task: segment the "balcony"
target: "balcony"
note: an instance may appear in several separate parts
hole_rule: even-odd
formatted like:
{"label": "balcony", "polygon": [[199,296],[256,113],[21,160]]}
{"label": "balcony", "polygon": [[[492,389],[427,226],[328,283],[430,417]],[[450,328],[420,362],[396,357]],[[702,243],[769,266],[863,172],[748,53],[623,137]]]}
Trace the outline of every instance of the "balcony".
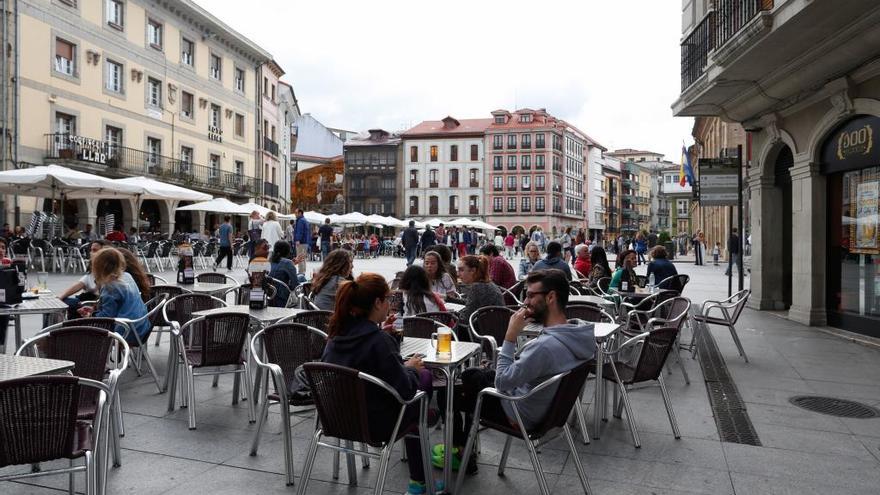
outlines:
{"label": "balcony", "polygon": [[672,104],[675,116],[702,116],[723,114],[726,120],[745,123],[746,127],[759,124],[758,117],[778,109],[779,102],[803,96],[803,92],[837,92],[847,84],[842,81],[834,81],[875,57],[880,50],[876,23],[866,19],[876,19],[880,6],[877,2],[817,2],[754,0],[714,0],[714,9],[684,34],[680,47],[681,91],[679,99]]}
{"label": "balcony", "polygon": [[471,180],[469,183],[469,187],[473,188],[477,188],[481,186],[479,186],[479,181],[477,180]]}
{"label": "balcony", "polygon": [[535,208],[535,212],[538,213],[544,213],[545,211],[545,207],[541,206],[536,206]]}
{"label": "balcony", "polygon": [[545,186],[543,185],[536,185],[535,187],[535,191],[537,191],[541,192],[545,191]]}
{"label": "balcony", "polygon": [[458,180],[450,180],[449,183],[449,187],[452,188],[457,188],[459,187],[459,183]]}
{"label": "balcony", "polygon": [[263,141],[263,150],[267,152],[276,157],[278,157],[279,153],[279,145],[275,142],[269,138],[264,136]]}
{"label": "balcony", "polygon": [[429,187],[433,189],[439,188],[439,183],[435,181],[431,181],[433,182],[429,182]]}
{"label": "balcony", "polygon": [[622,213],[624,218],[637,219],[638,215],[637,211],[631,208],[624,207],[623,209],[622,207]]}
{"label": "balcony", "polygon": [[167,183],[200,190],[217,195],[230,195],[252,197],[263,195],[263,184],[258,178],[241,174],[131,148],[117,146],[101,141],[69,134],[47,134],[45,158],[66,166],[83,171],[111,178],[119,178],[135,176],[146,176]]}
{"label": "balcony", "polygon": [[501,207],[499,206],[494,206],[493,208],[493,212],[496,213],[501,213],[503,211]]}
{"label": "balcony", "polygon": [[419,186],[419,185],[418,181],[412,180],[409,183],[409,188],[418,188]]}
{"label": "balcony", "polygon": [[499,143],[495,142],[497,143],[493,143],[493,150],[503,150],[503,145]]}
{"label": "balcony", "polygon": [[409,214],[415,216],[419,215],[418,210],[418,206],[410,206],[409,209]]}
{"label": "balcony", "polygon": [[266,181],[264,182],[263,195],[275,198],[279,197],[279,185]]}
{"label": "balcony", "polygon": [[524,213],[530,213],[531,211],[531,207],[527,205],[521,207],[521,212]]}
{"label": "balcony", "polygon": [[350,186],[348,193],[349,197],[358,198],[365,197],[365,198],[388,197],[396,197],[397,195],[395,189],[391,188],[367,187],[362,187]]}
{"label": "balcony", "polygon": [[669,209],[667,208],[658,208],[657,211],[657,215],[661,217],[664,217],[669,216]]}
{"label": "balcony", "polygon": [[459,209],[457,208],[450,208],[449,211],[449,215],[458,215],[459,213]]}
{"label": "balcony", "polygon": [[544,149],[545,147],[545,141],[541,140],[537,140],[539,141],[536,141],[535,148],[538,149]]}
{"label": "balcony", "polygon": [[515,184],[508,184],[507,189],[509,191],[513,192],[517,191],[517,185]]}
{"label": "balcony", "polygon": [[517,144],[508,142],[507,147],[508,150],[516,150],[517,148]]}
{"label": "balcony", "polygon": [[545,163],[540,163],[536,162],[535,167],[536,170],[545,170]]}
{"label": "balcony", "polygon": [[479,213],[479,211],[478,207],[474,206],[470,206],[469,209],[469,214],[472,215],[478,215]]}
{"label": "balcony", "polygon": [[524,150],[533,148],[532,147],[531,144],[531,142],[525,142],[521,143],[521,149],[525,149]]}

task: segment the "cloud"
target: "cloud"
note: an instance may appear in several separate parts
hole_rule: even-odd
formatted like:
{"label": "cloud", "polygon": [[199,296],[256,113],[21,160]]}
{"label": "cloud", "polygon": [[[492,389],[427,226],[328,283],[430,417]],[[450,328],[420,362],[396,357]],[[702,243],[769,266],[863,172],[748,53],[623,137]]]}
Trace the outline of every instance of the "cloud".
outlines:
{"label": "cloud", "polygon": [[546,108],[550,113],[570,121],[608,147],[644,148],[667,154],[667,159],[678,160],[682,139],[688,140],[693,119],[672,117],[670,105],[678,97],[680,76],[680,9],[671,3],[651,0],[562,2],[547,4],[524,1],[450,0],[441,3],[392,0],[377,3],[340,0],[333,2],[296,2],[277,0],[249,0],[244,10],[239,0],[200,0],[200,4],[233,28],[266,48],[287,72],[285,79],[293,86],[304,112],[309,112],[328,126],[357,130],[379,127],[394,131],[451,114],[458,118],[484,118],[495,108]]}

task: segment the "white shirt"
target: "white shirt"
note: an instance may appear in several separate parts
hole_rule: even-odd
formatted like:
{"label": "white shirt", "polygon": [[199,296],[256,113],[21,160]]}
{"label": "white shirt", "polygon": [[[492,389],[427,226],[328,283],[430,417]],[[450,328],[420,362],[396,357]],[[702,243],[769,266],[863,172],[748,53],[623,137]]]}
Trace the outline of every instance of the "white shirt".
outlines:
{"label": "white shirt", "polygon": [[262,226],[261,237],[267,241],[270,249],[272,250],[276,242],[284,238],[284,233],[279,223],[273,219],[269,221],[265,221]]}
{"label": "white shirt", "polygon": [[503,239],[500,235],[496,235],[494,239],[494,244],[497,246],[503,246]]}
{"label": "white shirt", "polygon": [[79,282],[83,284],[85,292],[97,293],[97,288],[96,283],[94,277],[91,273],[87,273],[79,279]]}

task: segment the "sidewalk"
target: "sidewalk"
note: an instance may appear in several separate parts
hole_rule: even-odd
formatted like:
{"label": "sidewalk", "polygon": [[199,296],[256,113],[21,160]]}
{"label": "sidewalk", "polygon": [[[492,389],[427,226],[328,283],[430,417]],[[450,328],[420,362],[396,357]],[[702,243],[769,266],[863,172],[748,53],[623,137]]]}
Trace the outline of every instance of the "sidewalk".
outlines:
{"label": "sidewalk", "polygon": [[[880,486],[880,419],[841,419],[799,409],[787,401],[796,394],[824,394],[880,406],[880,352],[780,318],[776,314],[745,309],[737,328],[750,361],[748,365],[739,357],[728,332],[718,327],[711,330],[746,405],[762,446],[758,447],[720,442],[699,363],[682,353],[692,384],[686,385],[676,365],[666,380],[683,438],[674,440],[657,387],[645,387],[630,393],[643,446],[635,450],[626,421],[611,417],[602,425],[601,438],[585,446],[576,432],[577,448],[595,494],[709,493],[714,494],[798,493],[875,494]],[[158,395],[151,379],[128,372],[121,387],[126,431],[123,440],[123,466],[109,473],[109,493],[168,494],[295,493],[296,487],[285,487],[280,415],[274,407],[265,427],[258,456],[248,456],[254,425],[247,424],[247,403],[231,406],[232,379],[224,375],[218,388],[210,387],[210,378],[196,378],[198,430],[187,430],[186,409],[167,413],[165,395]],[[526,450],[518,441],[513,444],[504,478],[495,474],[504,439],[493,431],[481,434],[480,473],[467,479],[462,494],[538,494],[537,484]],[[320,450],[308,491],[315,494],[372,494],[379,463],[367,470],[358,469],[357,487],[348,487],[344,464],[339,481],[331,479],[329,451]],[[565,442],[559,439],[541,449],[540,457],[553,494],[582,493]],[[727,297],[725,267],[676,265],[680,272],[692,275],[684,295],[698,302]],[[0,485],[3,494],[61,493],[67,481],[64,476]],[[294,465],[299,476],[308,442],[314,430],[313,417],[308,413],[293,419]],[[354,272],[373,271],[388,276],[403,268],[403,259],[356,260]],[[402,493],[406,484],[406,466],[395,453],[389,470],[386,493]],[[164,375],[169,342],[165,334],[162,346],[149,348],[160,375]],[[50,287],[57,292],[74,280],[75,276],[51,276]],[[26,320],[25,334],[36,332],[37,319]],[[588,405],[592,400],[592,381],[583,397]],[[587,409],[588,426],[592,428],[592,406]],[[432,441],[439,441],[439,431],[432,431]]]}

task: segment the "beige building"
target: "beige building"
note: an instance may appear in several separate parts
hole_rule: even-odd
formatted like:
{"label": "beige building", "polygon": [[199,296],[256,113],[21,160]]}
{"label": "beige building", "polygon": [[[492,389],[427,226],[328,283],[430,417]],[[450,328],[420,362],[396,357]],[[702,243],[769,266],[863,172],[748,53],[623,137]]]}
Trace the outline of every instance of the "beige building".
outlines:
{"label": "beige building", "polygon": [[[109,177],[146,176],[240,202],[255,201],[276,205],[277,189],[267,188],[277,167],[277,153],[265,158],[265,145],[256,141],[266,134],[257,121],[258,110],[267,115],[267,106],[260,103],[257,74],[272,74],[274,83],[282,72],[271,60],[271,55],[191,1],[149,2],[138,0],[19,0],[17,16],[11,16],[9,33],[17,20],[21,40],[5,68],[11,77],[17,72],[20,88],[8,88],[11,99],[21,108],[20,117],[5,111],[4,120],[18,126],[14,141],[4,155],[4,168],[54,163]],[[105,213],[115,213],[127,230],[137,215],[142,226],[169,232],[174,229],[176,201],[146,202],[136,215],[134,201],[87,199],[65,203],[65,224],[94,223]],[[205,224],[204,214],[179,214],[176,219],[180,229],[201,229]],[[13,198],[6,198],[6,220],[25,223],[27,218],[14,218]],[[42,206],[31,200],[17,198],[22,214]],[[207,222],[219,221],[215,214]]]}

